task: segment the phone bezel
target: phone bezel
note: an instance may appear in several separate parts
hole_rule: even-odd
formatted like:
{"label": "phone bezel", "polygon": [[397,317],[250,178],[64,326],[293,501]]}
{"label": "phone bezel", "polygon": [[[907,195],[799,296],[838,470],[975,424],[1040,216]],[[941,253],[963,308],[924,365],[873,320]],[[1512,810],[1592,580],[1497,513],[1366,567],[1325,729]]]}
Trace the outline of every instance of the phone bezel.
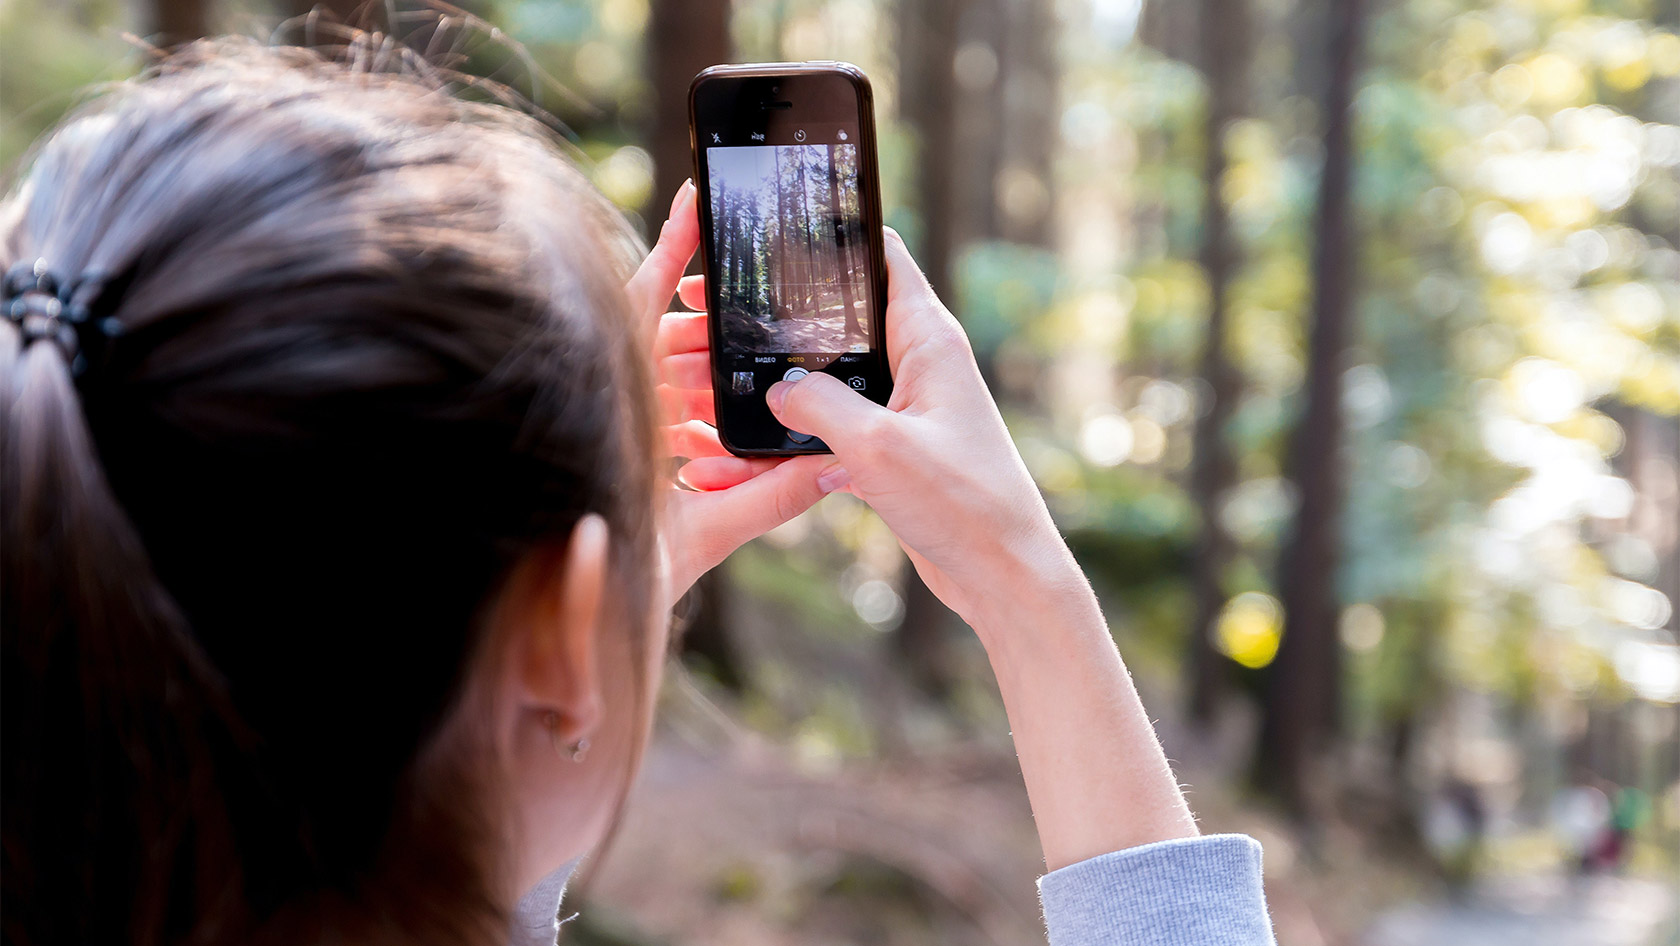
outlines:
{"label": "phone bezel", "polygon": [[[701,71],[691,83],[688,97],[690,142],[701,229],[700,254],[703,272],[707,274],[708,311],[718,303],[710,275],[712,271],[709,235],[713,226],[707,179],[699,139],[698,93],[707,82],[820,75],[840,77],[848,83],[855,95],[859,136],[859,191],[871,276],[871,331],[874,374],[880,379],[875,389],[864,394],[883,406],[891,396],[892,378],[887,354],[885,317],[887,285],[877,141],[872,88],[866,74],[853,64],[834,61],[811,62],[716,65]],[[744,457],[777,457],[831,453],[827,447],[744,447],[731,442],[725,418],[725,377],[717,356],[722,348],[720,321],[709,318],[710,358],[715,414],[720,442],[731,454]],[[790,114],[797,115],[800,107],[796,101]]]}

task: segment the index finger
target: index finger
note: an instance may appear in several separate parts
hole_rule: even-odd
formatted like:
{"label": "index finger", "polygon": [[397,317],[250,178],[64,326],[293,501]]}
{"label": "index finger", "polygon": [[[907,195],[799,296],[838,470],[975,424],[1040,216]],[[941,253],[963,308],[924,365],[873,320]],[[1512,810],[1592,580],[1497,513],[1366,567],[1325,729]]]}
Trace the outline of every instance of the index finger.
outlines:
{"label": "index finger", "polygon": [[696,190],[691,180],[685,182],[673,199],[669,217],[663,225],[658,239],[647,257],[626,285],[626,292],[637,314],[650,319],[665,311],[690,260],[699,246],[699,223],[696,208]]}
{"label": "index finger", "polygon": [[887,303],[886,336],[889,365],[896,376],[904,353],[919,344],[940,337],[967,337],[961,324],[940,299],[899,234],[891,228],[883,228],[887,276]]}

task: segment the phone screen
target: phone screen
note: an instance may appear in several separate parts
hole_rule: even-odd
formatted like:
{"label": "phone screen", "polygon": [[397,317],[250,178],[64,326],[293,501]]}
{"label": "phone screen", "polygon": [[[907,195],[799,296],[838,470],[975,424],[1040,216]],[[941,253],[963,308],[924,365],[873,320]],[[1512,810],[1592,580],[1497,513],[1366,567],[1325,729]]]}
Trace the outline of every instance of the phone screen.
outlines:
{"label": "phone screen", "polygon": [[[722,439],[733,451],[750,454],[822,452],[827,446],[803,432],[786,430],[770,414],[763,395],[773,383],[819,370],[831,373],[864,395],[883,401],[889,384],[879,343],[880,315],[878,194],[874,184],[873,128],[867,128],[856,92],[839,76],[819,95],[815,76],[789,77],[777,81],[737,82],[736,94],[725,96],[733,106],[709,116],[697,106],[695,131],[703,201],[709,302],[712,319],[714,385]],[[853,104],[849,115],[832,100],[842,91]],[[705,101],[704,86],[696,86],[696,106]]]}

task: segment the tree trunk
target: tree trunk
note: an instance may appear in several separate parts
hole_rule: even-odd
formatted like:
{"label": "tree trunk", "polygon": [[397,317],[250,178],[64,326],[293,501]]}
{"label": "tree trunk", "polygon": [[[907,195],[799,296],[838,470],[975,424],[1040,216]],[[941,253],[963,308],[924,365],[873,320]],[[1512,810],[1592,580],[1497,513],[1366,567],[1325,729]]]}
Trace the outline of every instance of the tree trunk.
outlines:
{"label": "tree trunk", "polygon": [[693,164],[688,126],[687,91],[694,76],[705,67],[731,61],[729,0],[652,0],[645,41],[649,75],[653,84],[653,124],[647,140],[655,164],[654,189],[642,214],[650,232],[657,232],[670,201],[683,182],[691,176]]}
{"label": "tree trunk", "polygon": [[762,223],[755,206],[752,219],[743,235],[741,264],[744,283],[746,287],[744,311],[756,318],[760,313],[768,310],[774,291],[774,283],[766,279],[767,273],[763,261],[768,240],[768,224]]}
{"label": "tree trunk", "polygon": [[809,147],[801,147],[796,152],[796,166],[798,186],[798,198],[796,202],[800,216],[805,252],[802,268],[806,290],[804,297],[804,315],[809,318],[818,315],[821,302],[816,274],[817,244],[814,233],[815,219],[812,210],[807,168],[810,151]]}
{"label": "tree trunk", "polygon": [[755,318],[760,311],[760,299],[763,294],[757,261],[760,251],[759,222],[756,213],[744,229],[737,252],[737,264],[740,282],[736,289],[737,302],[735,311],[744,313]]}
{"label": "tree trunk", "polygon": [[824,292],[817,311],[825,311],[829,302],[839,299],[838,275],[839,271],[839,247],[832,201],[834,171],[832,161],[832,145],[812,149],[812,158],[822,158],[818,163],[822,171],[812,174],[816,197],[824,202],[822,213],[817,214],[814,229],[819,255],[818,278]]}
{"label": "tree trunk", "polygon": [[717,209],[717,223],[729,227],[725,238],[718,240],[718,269],[724,281],[723,285],[717,287],[720,307],[727,311],[741,312],[745,279],[742,264],[742,252],[746,228],[736,217],[739,213],[739,200],[726,188],[720,186],[713,191],[712,198]]}
{"label": "tree trunk", "polygon": [[[957,215],[952,228],[966,239],[982,240],[1000,239],[1004,227],[998,189],[1015,140],[1027,131],[1011,124],[1018,117],[1011,112],[1007,91],[1010,68],[1010,0],[971,0],[964,8],[956,27],[955,50],[971,57],[969,70],[957,73],[956,127],[956,151],[965,158],[950,169],[952,190],[961,197],[953,202]],[[984,61],[981,50],[991,54],[993,67],[989,76],[980,66]]]}
{"label": "tree trunk", "polygon": [[1137,35],[1141,42],[1169,58],[1192,63],[1196,58],[1196,10],[1193,4],[1168,0],[1153,0],[1142,3]]}
{"label": "tree trunk", "polygon": [[1331,65],[1325,97],[1324,166],[1320,177],[1313,268],[1314,293],[1304,411],[1291,443],[1286,469],[1299,497],[1298,513],[1281,558],[1280,585],[1286,620],[1280,649],[1268,675],[1255,769],[1257,785],[1276,796],[1296,817],[1313,814],[1315,757],[1329,748],[1339,728],[1341,656],[1337,631],[1338,603],[1336,584],[1343,477],[1341,453],[1343,430],[1340,401],[1342,375],[1355,302],[1357,246],[1351,194],[1353,155],[1351,102],[1355,86],[1365,0],[1340,0],[1332,4],[1328,39]]}
{"label": "tree trunk", "polygon": [[830,198],[835,235],[836,275],[845,316],[846,332],[848,339],[861,336],[854,307],[855,301],[851,283],[851,275],[854,270],[850,218],[842,204],[840,185],[841,172],[837,162],[838,148],[830,148],[829,182]]}
{"label": "tree trunk", "polygon": [[[1060,136],[1059,78],[1055,3],[1006,3],[1004,9],[1007,27],[1000,53],[1000,82],[1005,120],[1002,141],[1007,173],[1030,176],[1042,188],[1039,199],[999,214],[1001,237],[1013,243],[1048,248],[1053,245],[1054,197],[1054,155]],[[989,197],[995,205],[998,198],[995,180]]]}
{"label": "tree trunk", "polygon": [[[676,191],[692,175],[693,159],[688,126],[687,92],[694,75],[709,65],[731,61],[729,0],[652,0],[645,42],[645,48],[654,99],[653,121],[647,139],[655,167],[653,191],[641,214],[649,230],[656,233]],[[719,568],[702,577],[688,595],[692,619],[683,638],[683,652],[703,657],[719,680],[738,688],[743,677],[741,656],[727,630],[725,615],[729,592],[724,572]]]}
{"label": "tree trunk", "polygon": [[789,226],[788,202],[782,163],[783,150],[779,147],[775,151],[775,187],[777,212],[773,223],[777,232],[775,257],[777,270],[769,274],[769,285],[776,298],[771,308],[771,315],[774,320],[784,319],[791,313],[792,304],[789,300],[785,283],[792,272],[787,231]]}
{"label": "tree trunk", "polygon": [[[1603,409],[1625,431],[1623,448],[1611,461],[1612,469],[1632,483],[1636,499],[1620,531],[1637,537],[1650,547],[1657,567],[1647,582],[1674,602],[1680,602],[1680,498],[1663,482],[1665,470],[1680,468],[1680,418],[1666,418],[1644,409],[1613,402]],[[1667,628],[1680,632],[1680,609],[1672,610]]]}
{"label": "tree trunk", "polygon": [[735,221],[731,233],[732,251],[731,282],[730,286],[734,311],[750,313],[757,311],[753,293],[757,289],[755,259],[755,233],[758,221],[751,195],[742,195],[731,193],[731,204],[724,210],[727,219]]}
{"label": "tree trunk", "polygon": [[1221,504],[1237,476],[1235,462],[1225,431],[1240,395],[1241,381],[1226,351],[1230,283],[1240,261],[1221,189],[1226,167],[1224,132],[1245,113],[1250,37],[1248,0],[1202,0],[1201,54],[1209,89],[1204,130],[1205,142],[1202,265],[1208,285],[1210,302],[1199,370],[1211,399],[1196,425],[1191,492],[1200,514],[1201,531],[1191,579],[1195,608],[1189,638],[1189,716],[1196,724],[1210,724],[1225,686],[1228,661],[1214,648],[1215,625],[1225,602],[1224,574],[1235,545],[1220,516]]}
{"label": "tree trunk", "polygon": [[154,0],[150,8],[148,26],[153,43],[161,48],[168,48],[207,36],[210,32],[210,0]]}
{"label": "tree trunk", "polygon": [[[955,203],[951,169],[956,166],[957,96],[954,68],[960,0],[903,0],[900,10],[898,61],[900,116],[910,125],[916,140],[914,208],[920,227],[916,253],[930,282],[943,299],[952,299]],[[954,618],[906,561],[900,573],[905,602],[905,616],[893,639],[893,646],[904,662],[906,673],[923,691],[940,698],[948,695],[954,681],[949,632]]]}
{"label": "tree trunk", "polygon": [[904,0],[901,6],[899,61],[900,82],[899,97],[902,116],[913,129],[916,145],[916,181],[914,207],[920,228],[917,256],[934,289],[949,301],[953,288],[954,216],[953,169],[958,163],[956,144],[958,97],[953,67],[957,43],[957,19],[962,5],[960,0]]}

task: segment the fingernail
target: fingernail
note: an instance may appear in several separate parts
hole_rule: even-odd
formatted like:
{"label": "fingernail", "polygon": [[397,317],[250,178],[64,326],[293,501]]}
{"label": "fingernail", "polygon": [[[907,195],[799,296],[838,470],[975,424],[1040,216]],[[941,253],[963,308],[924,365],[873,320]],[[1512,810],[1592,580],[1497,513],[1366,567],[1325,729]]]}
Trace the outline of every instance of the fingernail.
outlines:
{"label": "fingernail", "polygon": [[845,487],[850,484],[852,478],[848,470],[840,464],[833,464],[823,470],[817,478],[817,484],[820,490],[826,494]]}
{"label": "fingernail", "polygon": [[671,207],[671,214],[675,215],[679,209],[685,207],[690,201],[695,189],[692,179],[686,179],[674,197]]}
{"label": "fingernail", "polygon": [[795,382],[787,381],[778,381],[766,391],[766,401],[773,413],[779,414],[783,406],[788,391]]}

